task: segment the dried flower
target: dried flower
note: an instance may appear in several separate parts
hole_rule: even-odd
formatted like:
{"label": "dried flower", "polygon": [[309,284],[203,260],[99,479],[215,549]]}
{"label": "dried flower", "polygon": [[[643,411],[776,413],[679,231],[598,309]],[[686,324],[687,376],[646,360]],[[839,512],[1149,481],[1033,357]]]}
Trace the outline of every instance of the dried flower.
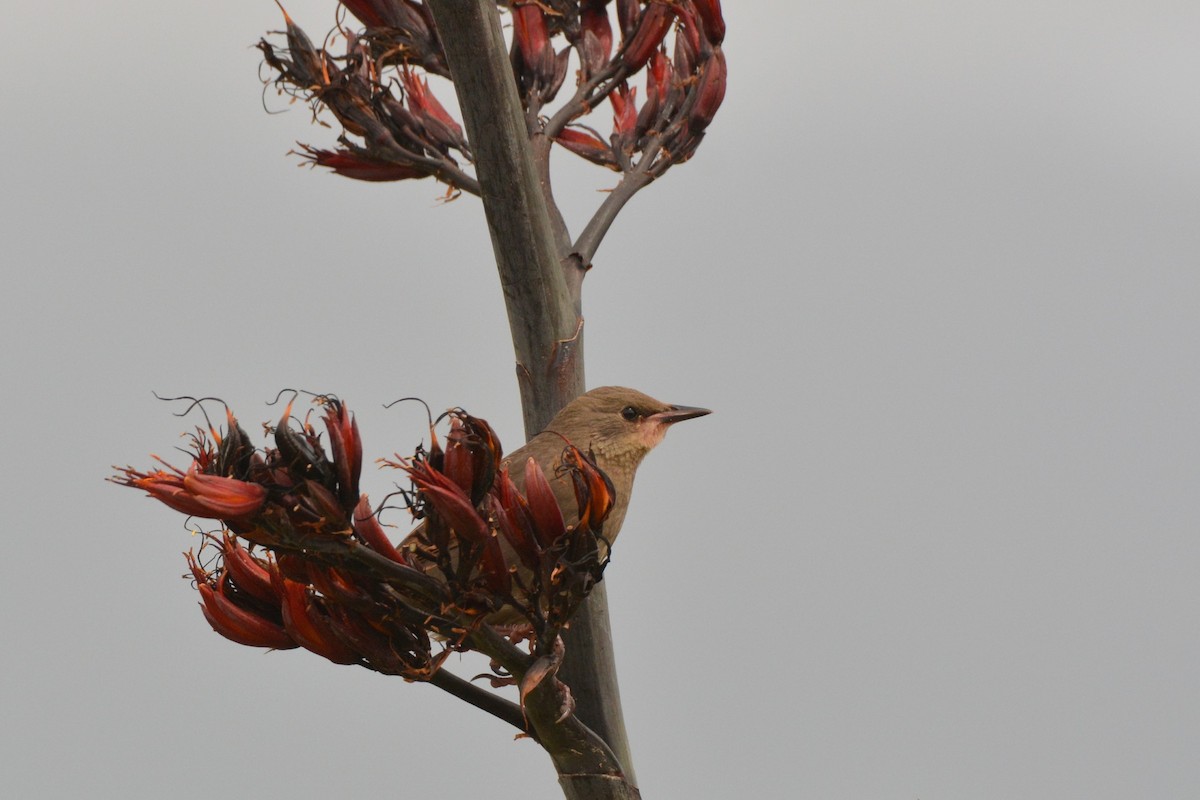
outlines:
{"label": "dried flower", "polygon": [[402,468],[413,483],[407,495],[420,524],[416,547],[397,548],[391,541],[359,487],[363,447],[355,417],[341,400],[321,395],[323,436],[306,420],[294,418],[290,402],[270,432],[273,446],[255,452],[233,414],[227,413],[227,430],[201,429],[192,435],[192,463],[185,469],[170,467],[144,472],[127,467],[118,471],[115,482],[142,489],[176,511],[220,520],[226,528],[220,535],[208,534],[200,554],[188,553],[189,568],[200,594],[203,614],[215,631],[240,644],[277,649],[304,648],[338,664],[355,664],[416,680],[430,679],[449,650],[473,647],[472,631],[486,620],[521,623],[547,648],[599,577],[604,565],[598,534],[612,504],[611,485],[584,454],[567,446],[559,470],[570,475],[578,502],[579,523],[568,528],[540,465],[532,460],[522,466],[526,489],[523,495],[500,465],[503,455],[498,438],[487,422],[458,409],[450,411],[444,450],[436,435],[410,458],[385,463]]}

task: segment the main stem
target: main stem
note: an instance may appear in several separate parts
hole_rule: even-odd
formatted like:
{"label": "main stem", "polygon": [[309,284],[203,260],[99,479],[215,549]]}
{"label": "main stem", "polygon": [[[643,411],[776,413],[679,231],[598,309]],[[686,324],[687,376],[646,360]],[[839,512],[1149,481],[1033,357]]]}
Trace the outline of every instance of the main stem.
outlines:
{"label": "main stem", "polygon": [[[426,0],[436,22],[460,104],[475,163],[512,334],[527,437],[545,428],[555,413],[585,389],[578,280],[569,285],[566,276],[578,266],[566,261],[555,235],[547,187],[541,184],[532,156],[529,134],[509,62],[495,0]],[[623,779],[605,774],[566,774],[560,767],[560,782],[570,798],[632,798],[639,797],[621,710],[610,634],[605,586],[601,582],[576,615],[566,637],[568,657],[559,675],[572,691],[576,703],[575,716],[605,740],[618,760]]]}

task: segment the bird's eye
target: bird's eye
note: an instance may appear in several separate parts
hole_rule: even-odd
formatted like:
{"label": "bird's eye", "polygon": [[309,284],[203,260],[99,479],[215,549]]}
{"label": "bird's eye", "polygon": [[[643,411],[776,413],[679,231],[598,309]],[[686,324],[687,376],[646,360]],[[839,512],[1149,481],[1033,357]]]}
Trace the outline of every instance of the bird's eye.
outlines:
{"label": "bird's eye", "polygon": [[636,409],[632,406],[626,406],[621,411],[621,417],[627,421],[632,421],[638,418],[639,415]]}

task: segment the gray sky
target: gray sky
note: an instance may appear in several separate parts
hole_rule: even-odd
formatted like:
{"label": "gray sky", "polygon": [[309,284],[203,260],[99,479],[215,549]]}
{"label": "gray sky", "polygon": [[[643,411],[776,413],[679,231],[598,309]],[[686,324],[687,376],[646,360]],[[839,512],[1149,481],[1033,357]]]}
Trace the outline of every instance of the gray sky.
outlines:
{"label": "gray sky", "polygon": [[[729,95],[698,156],[635,199],[608,236],[586,285],[589,384],[621,383],[718,413],[680,427],[648,461],[608,577],[626,712],[646,798],[1182,798],[1200,795],[1198,458],[1200,454],[1200,6],[1193,2],[841,3],[727,3]],[[2,692],[4,784],[13,797],[464,797],[558,797],[549,759],[502,724],[436,691],[293,652],[266,654],[220,640],[201,618],[179,552],[195,544],[176,513],[102,481],[111,463],[147,465],[149,451],[168,455],[186,425],[150,393],[221,395],[251,428],[279,413],[264,404],[283,386],[338,392],[358,413],[370,458],[409,451],[423,434],[419,410],[381,405],[410,393],[489,418],[511,448],[521,440],[511,349],[480,206],[470,197],[443,206],[436,183],[369,185],[295,168],[293,142],[333,143],[300,106],[275,117],[262,112],[254,40],[280,23],[273,3],[64,2],[7,8],[4,50],[2,364],[13,412],[5,428]],[[567,162],[555,185],[576,231],[608,176]],[[332,22],[330,3],[294,0],[288,12],[315,36]],[[364,480],[373,497],[387,492],[391,474]]]}

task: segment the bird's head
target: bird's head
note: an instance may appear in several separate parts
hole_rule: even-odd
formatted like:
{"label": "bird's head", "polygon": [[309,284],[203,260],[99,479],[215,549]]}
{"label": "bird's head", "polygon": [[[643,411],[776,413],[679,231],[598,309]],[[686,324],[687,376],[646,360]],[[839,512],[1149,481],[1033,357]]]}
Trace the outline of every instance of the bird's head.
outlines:
{"label": "bird's head", "polygon": [[593,389],[573,400],[558,413],[546,430],[564,437],[586,452],[590,448],[597,456],[603,469],[608,464],[623,463],[635,468],[642,458],[662,440],[668,428],[675,423],[711,413],[708,409],[668,404],[633,389],[609,386]]}

